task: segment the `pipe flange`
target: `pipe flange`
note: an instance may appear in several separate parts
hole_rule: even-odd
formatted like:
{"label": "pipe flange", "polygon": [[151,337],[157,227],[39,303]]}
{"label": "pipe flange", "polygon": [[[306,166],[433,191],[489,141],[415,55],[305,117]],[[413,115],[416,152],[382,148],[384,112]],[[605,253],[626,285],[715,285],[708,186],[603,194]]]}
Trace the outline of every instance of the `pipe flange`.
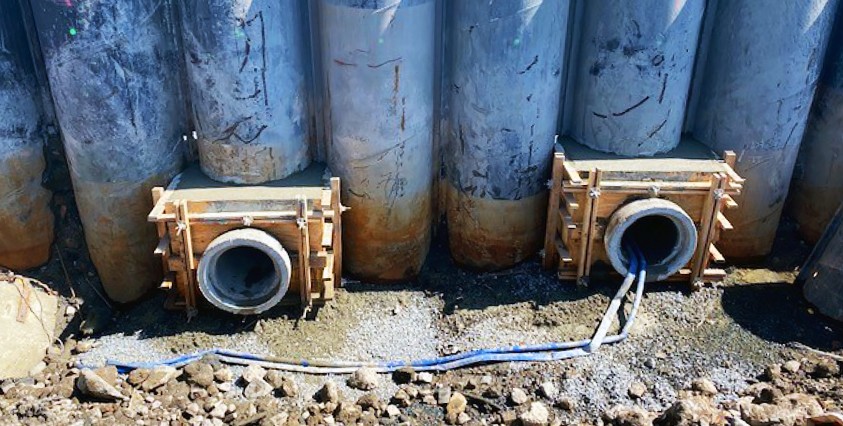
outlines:
{"label": "pipe flange", "polygon": [[609,261],[613,268],[622,275],[628,274],[628,259],[622,247],[624,236],[639,220],[658,220],[662,225],[648,229],[638,229],[634,232],[645,234],[637,243],[647,257],[646,248],[652,241],[659,240],[666,243],[670,247],[661,247],[665,253],[656,260],[648,259],[647,274],[647,281],[660,281],[676,273],[690,261],[696,251],[697,241],[697,228],[690,216],[678,205],[665,199],[652,198],[630,202],[614,212],[609,221],[604,236],[604,244]]}
{"label": "pipe flange", "polygon": [[291,262],[288,254],[279,241],[265,231],[250,228],[229,231],[215,238],[208,246],[202,256],[197,269],[197,278],[200,291],[209,302],[218,308],[232,313],[244,315],[256,314],[266,311],[279,303],[289,289],[291,273]]}

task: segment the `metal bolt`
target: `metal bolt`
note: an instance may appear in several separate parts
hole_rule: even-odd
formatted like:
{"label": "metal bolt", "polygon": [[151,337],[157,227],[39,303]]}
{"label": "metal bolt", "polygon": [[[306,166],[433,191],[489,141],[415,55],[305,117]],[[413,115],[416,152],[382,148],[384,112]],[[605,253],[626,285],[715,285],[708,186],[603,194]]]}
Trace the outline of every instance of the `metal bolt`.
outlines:
{"label": "metal bolt", "polygon": [[659,196],[660,192],[660,187],[656,185],[653,185],[649,187],[648,192],[651,198],[656,198]]}

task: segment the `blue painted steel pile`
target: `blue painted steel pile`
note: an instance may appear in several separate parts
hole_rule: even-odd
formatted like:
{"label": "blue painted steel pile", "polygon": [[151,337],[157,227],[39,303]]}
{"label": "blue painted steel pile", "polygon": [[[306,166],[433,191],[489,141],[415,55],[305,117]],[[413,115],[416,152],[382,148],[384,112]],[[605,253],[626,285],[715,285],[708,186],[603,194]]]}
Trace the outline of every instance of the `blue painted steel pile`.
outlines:
{"label": "blue painted steel pile", "polygon": [[[719,152],[728,149],[738,152],[737,172],[748,178],[740,209],[727,215],[740,231],[725,236],[719,247],[732,258],[762,257],[770,250],[819,75],[839,0],[725,1],[516,0],[501,2],[424,0],[320,0],[316,2],[221,0],[176,3],[168,0],[74,1],[21,0],[34,14],[49,81],[92,258],[110,297],[122,302],[134,300],[157,281],[153,228],[145,222],[150,186],[163,184],[184,166],[184,136],[194,124],[203,171],[223,182],[262,182],[285,177],[314,161],[325,161],[344,182],[346,272],[365,280],[392,281],[411,278],[422,269],[439,216],[446,217],[452,255],[459,264],[481,270],[503,269],[537,253],[542,238],[549,166],[555,134],[567,135],[593,148],[629,156],[644,156],[673,149],[684,131]],[[839,103],[839,70],[830,70],[809,132],[811,165],[837,148],[841,122],[831,114]],[[36,154],[26,168],[33,212],[43,210],[45,194],[34,183],[43,166]],[[812,187],[842,186],[832,166],[809,168],[804,183]],[[50,239],[33,236],[16,254],[0,240],[0,263]],[[44,222],[44,215],[8,232],[19,239]],[[0,112],[27,105],[22,101],[0,95]],[[34,112],[24,118],[33,130],[38,119]],[[8,143],[0,127],[0,155]],[[3,33],[2,42],[24,35]],[[0,162],[3,177],[11,167]],[[839,57],[828,61],[839,68]]]}

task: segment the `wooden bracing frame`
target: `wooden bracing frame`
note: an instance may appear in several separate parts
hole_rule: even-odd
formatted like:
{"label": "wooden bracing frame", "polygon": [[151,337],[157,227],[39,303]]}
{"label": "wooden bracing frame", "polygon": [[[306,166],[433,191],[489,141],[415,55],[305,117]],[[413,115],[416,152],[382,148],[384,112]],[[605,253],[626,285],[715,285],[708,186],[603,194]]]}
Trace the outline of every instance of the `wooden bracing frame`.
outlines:
{"label": "wooden bracing frame", "polygon": [[[341,213],[345,210],[340,201],[340,179],[335,177],[330,179],[330,186],[320,190],[321,197],[317,199],[298,195],[288,200],[272,200],[290,207],[286,210],[220,211],[219,205],[225,205],[226,200],[200,201],[180,198],[179,179],[177,176],[167,189],[156,187],[152,189],[153,208],[147,219],[156,224],[159,241],[155,254],[161,257],[164,274],[161,288],[171,290],[167,305],[171,308],[185,310],[193,316],[201,304],[196,273],[203,251],[214,238],[233,229],[251,227],[263,230],[277,238],[290,255],[293,267],[289,292],[282,302],[286,304],[300,304],[306,309],[333,299],[335,287],[340,284],[342,263],[341,239],[342,229]],[[233,185],[229,190],[237,192],[239,187]],[[239,204],[245,204],[242,196],[237,198]]]}
{"label": "wooden bracing frame", "polygon": [[[707,172],[676,170],[670,180],[624,180],[607,177],[602,169],[578,170],[574,161],[568,161],[561,145],[556,144],[552,166],[545,237],[543,266],[547,269],[556,269],[560,279],[587,283],[593,264],[607,260],[602,240],[608,220],[617,209],[632,200],[657,197],[673,201],[685,210],[697,225],[698,241],[694,256],[687,266],[667,280],[672,281],[687,281],[695,285],[722,280],[726,274],[723,269],[713,268],[711,262],[720,263],[725,260],[716,246],[721,231],[731,231],[733,227],[723,214],[724,210],[738,207],[733,197],[740,193],[744,180],[734,172],[735,153],[726,151],[722,160],[717,162],[719,171]],[[647,175],[638,169],[633,175]],[[660,167],[656,167],[661,175],[666,174]],[[652,159],[655,166],[659,159]]]}

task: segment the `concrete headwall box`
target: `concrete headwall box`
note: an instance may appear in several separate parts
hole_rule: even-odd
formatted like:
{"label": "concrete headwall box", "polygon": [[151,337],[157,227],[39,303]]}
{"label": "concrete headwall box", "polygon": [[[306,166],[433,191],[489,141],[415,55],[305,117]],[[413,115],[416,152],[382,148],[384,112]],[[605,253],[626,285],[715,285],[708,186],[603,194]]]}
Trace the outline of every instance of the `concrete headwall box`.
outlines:
{"label": "concrete headwall box", "polygon": [[709,267],[710,261],[723,262],[723,257],[715,246],[721,230],[731,230],[732,226],[723,214],[723,210],[738,207],[733,197],[740,193],[744,180],[733,171],[735,154],[727,150],[722,160],[702,144],[690,139],[683,139],[678,147],[666,153],[646,158],[631,158],[596,151],[567,139],[557,144],[554,156],[543,260],[545,268],[558,268],[559,279],[575,279],[587,283],[593,265],[600,261],[610,264],[619,273],[625,274],[627,266],[626,256],[620,248],[620,241],[627,235],[638,238],[648,262],[648,277],[652,280],[690,281],[693,285],[723,279],[726,271]]}
{"label": "concrete headwall box", "polygon": [[160,241],[155,253],[161,256],[165,277],[161,287],[172,291],[167,307],[185,309],[190,313],[196,309],[202,297],[216,307],[238,314],[253,314],[262,312],[278,304],[300,304],[305,308],[333,300],[334,289],[341,277],[342,264],[341,241],[342,230],[341,213],[345,209],[340,202],[340,179],[335,176],[326,181],[324,165],[313,164],[303,171],[283,179],[259,185],[236,185],[217,182],[207,177],[195,166],[176,177],[167,189],[159,187],[153,189],[154,207],[147,220],[156,224]]}

